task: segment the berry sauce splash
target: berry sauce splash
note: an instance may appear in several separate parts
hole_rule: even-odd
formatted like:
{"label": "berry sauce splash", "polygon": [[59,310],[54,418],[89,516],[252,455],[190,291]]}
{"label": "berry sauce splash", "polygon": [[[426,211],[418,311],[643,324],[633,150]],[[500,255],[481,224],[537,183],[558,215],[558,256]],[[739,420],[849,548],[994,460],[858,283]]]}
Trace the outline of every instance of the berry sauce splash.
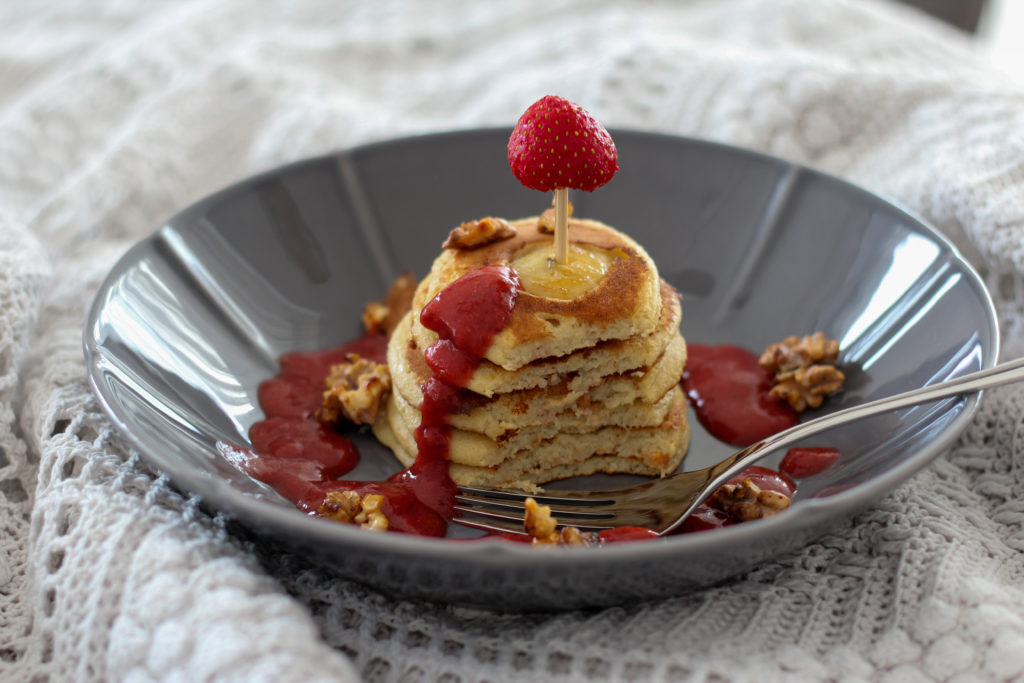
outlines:
{"label": "berry sauce splash", "polygon": [[689,343],[686,369],[683,376],[683,387],[700,422],[711,435],[727,444],[742,448],[797,424],[800,417],[787,403],[771,395],[772,375],[758,364],[757,356],[745,349],[730,345],[711,346]]}
{"label": "berry sauce splash", "polygon": [[449,476],[450,415],[458,410],[462,402],[462,392],[495,337],[507,324],[521,287],[517,273],[506,265],[491,265],[468,272],[443,289],[421,310],[420,323],[438,334],[439,340],[426,349],[425,356],[433,376],[422,386],[421,423],[414,433],[418,451],[414,465],[392,477],[389,481],[405,483],[415,493],[416,497],[443,519],[451,519],[456,486]]}
{"label": "berry sauce splash", "polygon": [[[771,394],[772,375],[761,367],[755,354],[738,346],[689,344],[687,363],[682,382],[684,390],[700,422],[711,436],[727,444],[742,448],[789,428],[799,423],[799,414],[786,403]],[[819,474],[839,459],[839,451],[829,448],[790,448],[782,460],[778,471],[756,465],[746,469],[727,483],[737,485],[748,479],[759,488],[775,491],[791,498],[797,489],[795,480]],[[702,531],[739,523],[725,512],[706,501],[680,526],[679,533]]]}
{"label": "berry sauce splash", "polygon": [[433,376],[423,385],[422,420],[415,433],[418,450],[414,464],[383,481],[349,481],[337,479],[353,469],[360,458],[355,446],[344,434],[316,419],[329,369],[351,353],[382,363],[386,361],[387,339],[382,335],[367,335],[345,345],[323,351],[289,354],[281,358],[281,373],[259,386],[258,399],[267,417],[250,428],[251,450],[220,443],[221,453],[243,471],[268,484],[306,513],[315,515],[330,491],[352,490],[363,496],[376,493],[385,497],[382,508],[392,530],[428,536],[443,536],[453,511],[455,486],[449,476],[450,414],[460,408],[464,388],[495,337],[506,325],[520,289],[518,275],[508,266],[489,266],[467,273],[440,292],[421,312],[421,323],[439,334],[439,340],[425,351]]}

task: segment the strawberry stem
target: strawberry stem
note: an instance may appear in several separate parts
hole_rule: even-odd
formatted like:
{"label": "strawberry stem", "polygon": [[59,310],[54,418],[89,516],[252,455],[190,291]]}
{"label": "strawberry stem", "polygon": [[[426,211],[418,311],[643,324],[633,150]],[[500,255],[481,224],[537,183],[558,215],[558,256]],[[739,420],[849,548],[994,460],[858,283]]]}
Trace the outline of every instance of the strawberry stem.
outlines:
{"label": "strawberry stem", "polygon": [[555,189],[554,203],[555,217],[554,245],[556,263],[562,265],[567,264],[569,259],[568,240],[568,219],[569,211],[568,188],[562,187]]}

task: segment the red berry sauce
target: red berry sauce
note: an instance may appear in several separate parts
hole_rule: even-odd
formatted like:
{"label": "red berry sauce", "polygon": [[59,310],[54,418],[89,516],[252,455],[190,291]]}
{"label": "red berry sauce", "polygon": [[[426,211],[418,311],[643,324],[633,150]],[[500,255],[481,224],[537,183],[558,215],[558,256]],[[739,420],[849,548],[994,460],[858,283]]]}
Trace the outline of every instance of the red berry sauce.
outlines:
{"label": "red berry sauce", "polygon": [[841,452],[832,448],[790,448],[780,463],[780,471],[794,478],[804,478],[816,475],[831,467],[839,458]]}
{"label": "red berry sauce", "polygon": [[455,486],[449,475],[449,415],[460,408],[462,391],[495,337],[506,325],[520,288],[518,275],[508,266],[487,266],[467,273],[440,292],[421,312],[421,324],[438,333],[440,340],[428,348],[425,355],[434,376],[423,385],[422,420],[415,433],[418,452],[413,464],[381,483],[337,480],[358,464],[359,455],[352,441],[315,418],[331,366],[343,362],[349,352],[381,363],[386,362],[386,337],[371,334],[339,347],[313,353],[292,353],[281,358],[281,373],[260,385],[257,396],[267,418],[251,426],[252,451],[221,443],[221,454],[249,474],[266,483],[307,513],[315,515],[330,491],[353,490],[361,495],[380,494],[386,498],[382,508],[392,530],[430,536],[444,536],[454,503]]}
{"label": "red berry sauce", "polygon": [[608,543],[630,541],[649,540],[658,538],[659,534],[651,529],[640,527],[634,527],[627,526],[603,530],[598,533],[598,537],[602,543]]}
{"label": "red berry sauce", "polygon": [[[712,436],[733,446],[744,447],[796,425],[800,416],[785,403],[771,395],[772,375],[758,365],[758,357],[751,352],[736,346],[689,344],[683,387],[699,421]],[[727,482],[735,485],[748,478],[759,488],[776,491],[791,498],[797,489],[794,480],[815,475],[830,467],[839,457],[839,451],[829,448],[793,448],[788,450],[777,471],[757,466],[751,467]],[[680,533],[708,530],[738,523],[731,516],[706,501],[680,527]]]}
{"label": "red berry sauce", "polygon": [[416,459],[411,467],[391,477],[388,481],[404,483],[414,491],[417,498],[443,518],[450,520],[456,487],[449,474],[449,454],[450,440],[449,415],[459,409],[462,392],[496,335],[506,326],[521,287],[518,275],[509,266],[491,265],[466,273],[437,294],[421,311],[420,323],[439,334],[439,340],[426,349],[425,357],[434,376],[422,386],[421,423],[414,433],[418,451]]}
{"label": "red berry sauce", "polygon": [[311,418],[321,403],[324,389],[324,381],[332,366],[343,362],[347,354],[356,353],[365,358],[381,363],[385,362],[387,339],[382,335],[373,334],[364,336],[340,346],[320,351],[290,353],[280,358],[280,371],[278,375],[264,382],[259,386],[257,395],[259,404],[267,416],[296,417],[306,419]]}
{"label": "red berry sauce", "polygon": [[729,345],[710,346],[690,343],[682,385],[700,422],[712,436],[730,445],[744,447],[799,423],[799,415],[784,402],[771,395],[772,375],[758,365],[758,357],[745,349]]}
{"label": "red berry sauce", "polygon": [[251,450],[222,442],[218,446],[223,456],[251,476],[269,485],[290,501],[297,502],[314,486],[343,475],[358,465],[359,455],[354,444],[342,434],[316,420],[314,415],[322,400],[324,380],[333,364],[342,362],[348,353],[357,353],[364,357],[383,362],[386,348],[386,339],[379,335],[367,335],[342,346],[320,351],[291,353],[281,358],[279,374],[259,386],[257,394],[266,418],[254,424],[250,430]]}
{"label": "red berry sauce", "polygon": [[[791,498],[795,492],[797,487],[792,478],[784,473],[760,466],[755,465],[748,468],[730,479],[726,484],[737,485],[748,479],[760,489],[775,491]],[[706,500],[683,522],[677,533],[687,533],[714,529],[739,523],[739,521]]]}

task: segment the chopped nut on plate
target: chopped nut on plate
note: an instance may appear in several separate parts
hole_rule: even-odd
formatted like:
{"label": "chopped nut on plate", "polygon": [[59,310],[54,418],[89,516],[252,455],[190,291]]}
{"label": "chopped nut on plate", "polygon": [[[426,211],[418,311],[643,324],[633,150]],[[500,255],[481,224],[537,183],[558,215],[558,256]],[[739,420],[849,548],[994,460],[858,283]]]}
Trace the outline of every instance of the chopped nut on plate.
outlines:
{"label": "chopped nut on plate", "polygon": [[414,293],[417,285],[417,279],[410,273],[403,273],[395,281],[390,288],[385,300],[369,302],[365,307],[362,316],[362,321],[367,334],[383,334],[389,337],[403,316],[410,310]]}
{"label": "chopped nut on plate", "polygon": [[533,546],[578,546],[591,545],[599,543],[597,534],[589,532],[585,534],[575,527],[567,526],[558,531],[557,522],[551,513],[550,506],[540,505],[532,498],[526,498],[525,507],[524,527],[528,534],[533,537]]}
{"label": "chopped nut on plate", "polygon": [[845,378],[843,373],[831,365],[812,365],[777,374],[771,392],[775,396],[788,402],[793,409],[800,412],[808,408],[818,408],[826,396],[839,390]]}
{"label": "chopped nut on plate", "polygon": [[369,494],[363,497],[361,510],[355,517],[353,521],[360,524],[364,528],[376,531],[386,531],[389,525],[388,520],[382,509],[383,504],[385,499],[383,495]]}
{"label": "chopped nut on plate", "polygon": [[760,488],[749,479],[745,479],[739,484],[726,484],[720,487],[710,498],[710,502],[729,515],[742,522],[758,519],[775,515],[789,507],[791,501],[789,497],[778,492]]}
{"label": "chopped nut on plate", "polygon": [[391,389],[391,377],[387,365],[363,358],[357,354],[349,353],[344,363],[333,365],[326,379],[322,404],[315,417],[324,422],[335,423],[344,418],[356,424],[373,424],[385,396]]}
{"label": "chopped nut on plate", "polygon": [[525,508],[524,527],[527,533],[535,539],[543,538],[547,538],[555,534],[557,523],[551,513],[550,507],[540,505],[532,498],[527,498],[525,502]]}
{"label": "chopped nut on plate", "polygon": [[486,217],[475,221],[466,222],[453,229],[442,246],[446,249],[470,249],[513,237],[518,233],[505,219],[493,217]]}
{"label": "chopped nut on plate", "polygon": [[838,359],[839,348],[838,341],[827,339],[821,331],[812,335],[788,337],[780,343],[769,345],[759,359],[760,366],[774,375],[771,393],[789,404],[797,413],[809,408],[816,408],[820,406],[825,396],[837,392],[841,387],[846,375],[832,364]]}
{"label": "chopped nut on plate", "polygon": [[379,334],[383,333],[383,323],[388,318],[389,309],[383,301],[371,301],[365,305],[361,319],[365,330],[370,334]]}
{"label": "chopped nut on plate", "polygon": [[329,491],[316,513],[322,517],[344,523],[358,524],[365,529],[375,531],[386,531],[389,526],[388,520],[382,509],[385,498],[381,495],[375,494],[369,494],[362,496],[357,492],[349,490]]}
{"label": "chopped nut on plate", "polygon": [[820,331],[803,337],[793,336],[788,337],[780,343],[769,345],[759,359],[759,364],[765,369],[773,373],[784,372],[801,367],[805,367],[815,364],[829,365],[835,362],[838,356],[839,346],[837,340],[830,340],[825,337],[824,333]]}

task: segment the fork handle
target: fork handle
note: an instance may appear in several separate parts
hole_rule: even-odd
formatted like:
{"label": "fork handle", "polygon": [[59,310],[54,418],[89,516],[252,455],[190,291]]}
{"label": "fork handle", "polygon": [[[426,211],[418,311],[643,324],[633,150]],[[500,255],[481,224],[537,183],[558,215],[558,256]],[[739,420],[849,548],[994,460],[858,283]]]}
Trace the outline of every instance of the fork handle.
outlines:
{"label": "fork handle", "polygon": [[677,526],[704,500],[720,486],[734,476],[770,453],[827,430],[879,414],[927,402],[1024,380],[1024,357],[950,380],[916,389],[855,406],[802,423],[757,442],[716,464],[706,469],[708,479],[703,494],[693,500],[686,511],[666,533]]}

